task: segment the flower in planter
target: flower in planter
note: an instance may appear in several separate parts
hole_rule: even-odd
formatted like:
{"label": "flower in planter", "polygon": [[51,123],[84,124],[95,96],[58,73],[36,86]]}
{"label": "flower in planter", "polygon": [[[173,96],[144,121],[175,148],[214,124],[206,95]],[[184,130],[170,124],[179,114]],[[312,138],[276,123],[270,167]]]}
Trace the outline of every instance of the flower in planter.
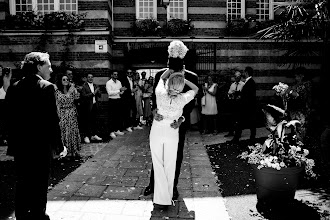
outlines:
{"label": "flower in planter", "polygon": [[184,35],[188,34],[189,31],[193,29],[193,25],[191,24],[191,20],[186,20],[175,18],[176,19],[172,19],[167,22],[167,30],[169,34],[170,35],[175,36]]}
{"label": "flower in planter", "polygon": [[158,21],[154,19],[150,18],[151,19],[147,18],[149,19],[138,19],[134,22],[133,27],[134,30],[137,35],[153,35],[157,34],[158,30],[161,28]]}
{"label": "flower in planter", "polygon": [[[309,153],[308,149],[304,149],[304,145],[297,137],[297,127],[300,126],[300,121],[296,120],[288,120],[287,117],[286,111],[276,106],[267,104],[263,109],[266,122],[266,127],[270,132],[270,134],[263,144],[258,143],[253,146],[248,146],[249,150],[237,156],[243,159],[247,159],[248,163],[256,165],[258,169],[265,167],[274,168],[272,169],[280,170],[287,167],[304,167],[305,173],[309,177],[316,177],[316,174],[312,170],[315,165],[314,160],[307,157]],[[288,85],[281,83],[273,88],[283,99],[286,97]]]}

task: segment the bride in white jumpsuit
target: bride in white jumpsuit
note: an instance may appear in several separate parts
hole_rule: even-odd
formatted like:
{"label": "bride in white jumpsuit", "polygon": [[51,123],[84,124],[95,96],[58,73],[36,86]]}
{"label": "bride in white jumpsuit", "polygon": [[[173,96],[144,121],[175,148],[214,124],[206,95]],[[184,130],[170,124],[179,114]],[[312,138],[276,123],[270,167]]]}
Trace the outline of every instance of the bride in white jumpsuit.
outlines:
{"label": "bride in white jumpsuit", "polygon": [[[178,129],[174,129],[170,125],[174,120],[178,120],[183,112],[183,107],[192,100],[198,91],[198,87],[189,81],[184,79],[184,76],[182,72],[171,73],[171,70],[167,70],[161,76],[155,91],[157,106],[157,113],[163,115],[163,120],[160,121],[154,120],[151,128],[150,137],[150,145],[155,177],[153,203],[160,205],[172,205],[173,187],[175,173],[177,152],[179,136]],[[186,83],[191,89],[185,93],[181,93]],[[169,75],[168,81],[166,80]]]}

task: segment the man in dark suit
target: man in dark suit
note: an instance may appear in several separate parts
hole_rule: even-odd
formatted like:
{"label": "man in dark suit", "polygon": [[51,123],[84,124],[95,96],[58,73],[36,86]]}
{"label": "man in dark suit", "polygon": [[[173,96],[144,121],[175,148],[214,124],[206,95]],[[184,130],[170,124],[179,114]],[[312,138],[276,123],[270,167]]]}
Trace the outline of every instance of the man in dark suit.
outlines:
{"label": "man in dark suit", "polygon": [[135,98],[133,90],[133,73],[131,69],[127,69],[126,74],[123,75],[120,79],[120,81],[123,87],[127,88],[121,96],[122,103],[123,119],[123,127],[127,130],[125,131],[131,132],[133,131],[133,127],[136,127],[135,118],[136,113]]}
{"label": "man in dark suit", "polygon": [[[184,106],[183,112],[183,116],[180,117],[178,121],[173,122],[171,125],[174,129],[179,127],[179,139],[177,155],[176,167],[174,183],[173,188],[173,200],[177,200],[179,194],[177,188],[178,181],[180,173],[183,156],[183,152],[185,139],[185,135],[190,124],[190,114],[193,109],[195,105],[195,101],[193,100]],[[154,83],[152,98],[152,103],[153,103],[152,107],[154,115],[154,120],[159,120],[159,121],[163,119],[161,115],[157,114],[157,107],[155,91],[156,88],[161,75],[168,69],[174,70],[174,72],[179,71],[184,71],[185,78],[194,84],[198,86],[198,78],[197,74],[188,70],[184,69],[184,63],[183,59],[177,58],[168,58],[168,68],[162,69],[156,73]],[[151,171],[150,181],[144,192],[144,196],[150,195],[154,190],[154,172],[153,167]],[[186,84],[182,92],[186,92],[190,89]]]}
{"label": "man in dark suit", "polygon": [[82,116],[81,114],[82,125],[83,131],[82,132],[85,137],[84,138],[84,142],[86,143],[90,143],[90,140],[97,141],[102,141],[102,138],[99,137],[96,133],[97,133],[96,126],[96,118],[98,110],[98,102],[97,98],[101,96],[101,94],[99,88],[96,84],[93,83],[93,74],[88,72],[87,76],[87,80],[82,86],[80,91],[81,93],[81,110]]}
{"label": "man in dark suit", "polygon": [[51,165],[52,152],[55,151],[62,157],[66,155],[66,149],[62,144],[55,95],[55,87],[48,80],[52,71],[48,53],[32,52],[25,56],[22,66],[22,71],[25,77],[9,87],[6,97],[6,101],[8,105],[9,119],[8,149],[7,153],[14,156],[17,177],[16,184],[15,207],[16,220],[27,220],[31,219],[40,220],[48,220],[49,216],[46,213],[47,193],[49,176]]}
{"label": "man in dark suit", "polygon": [[248,66],[243,73],[243,75],[245,79],[245,83],[241,91],[241,96],[239,105],[242,106],[237,109],[240,109],[237,125],[235,131],[234,138],[230,142],[237,143],[241,137],[242,129],[246,127],[250,129],[250,141],[254,141],[256,134],[256,123],[257,109],[256,88],[256,84],[252,77],[253,77],[253,70],[252,68]]}

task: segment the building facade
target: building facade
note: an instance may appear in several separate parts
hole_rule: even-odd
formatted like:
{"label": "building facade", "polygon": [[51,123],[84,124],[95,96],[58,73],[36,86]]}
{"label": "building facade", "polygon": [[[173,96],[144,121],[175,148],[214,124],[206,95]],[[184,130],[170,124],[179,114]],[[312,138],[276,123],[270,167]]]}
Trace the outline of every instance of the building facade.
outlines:
{"label": "building facade", "polygon": [[[49,52],[53,65],[59,65],[64,62],[75,67],[77,74],[92,72],[98,85],[104,86],[112,70],[122,71],[128,68],[137,69],[158,69],[166,67],[167,55],[167,45],[174,39],[180,39],[188,46],[189,50],[185,63],[186,68],[196,72],[202,83],[204,75],[210,72],[217,74],[220,81],[228,80],[228,74],[234,69],[242,70],[247,66],[251,66],[255,71],[255,80],[257,84],[257,94],[259,99],[266,102],[274,95],[273,86],[279,82],[291,83],[293,79],[288,76],[296,64],[305,63],[309,73],[313,75],[314,81],[317,82],[320,70],[320,60],[318,55],[312,56],[283,56],[295,43],[253,39],[242,35],[255,27],[256,22],[274,18],[274,7],[283,3],[270,0],[39,0],[0,0],[0,64],[17,70],[17,63],[22,60],[24,55],[31,51],[39,49]],[[6,19],[11,15],[18,14],[24,11],[36,8],[39,14],[46,14],[53,11],[62,10],[79,14],[85,14],[83,28],[72,30],[36,30],[14,29],[6,25]],[[169,25],[170,21],[175,19],[187,20],[184,31],[170,32]],[[228,27],[228,23],[241,22],[245,20],[245,28],[240,29],[241,33],[233,33]],[[144,32],[139,29],[136,20],[140,21],[144,19],[148,19],[157,24],[148,24]],[[302,47],[321,47],[318,43],[305,42],[298,44]],[[108,100],[104,89],[103,101]]]}

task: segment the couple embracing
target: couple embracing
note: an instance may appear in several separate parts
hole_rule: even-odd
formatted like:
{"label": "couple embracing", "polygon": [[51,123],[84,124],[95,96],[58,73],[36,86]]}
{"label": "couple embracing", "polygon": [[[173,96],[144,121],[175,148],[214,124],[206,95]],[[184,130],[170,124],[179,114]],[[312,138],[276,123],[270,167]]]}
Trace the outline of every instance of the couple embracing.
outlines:
{"label": "couple embracing", "polygon": [[173,204],[173,200],[177,199],[179,195],[177,188],[179,174],[183,157],[183,152],[185,136],[189,123],[184,118],[188,118],[194,106],[194,102],[191,102],[194,98],[198,91],[197,83],[198,79],[196,74],[190,71],[184,69],[184,58],[188,49],[180,40],[173,40],[168,47],[168,68],[163,69],[156,73],[155,80],[153,97],[154,119],[150,133],[150,146],[153,166],[152,168],[149,186],[144,190],[144,195],[148,195],[154,192],[153,199],[153,203],[163,209],[168,207]]}

